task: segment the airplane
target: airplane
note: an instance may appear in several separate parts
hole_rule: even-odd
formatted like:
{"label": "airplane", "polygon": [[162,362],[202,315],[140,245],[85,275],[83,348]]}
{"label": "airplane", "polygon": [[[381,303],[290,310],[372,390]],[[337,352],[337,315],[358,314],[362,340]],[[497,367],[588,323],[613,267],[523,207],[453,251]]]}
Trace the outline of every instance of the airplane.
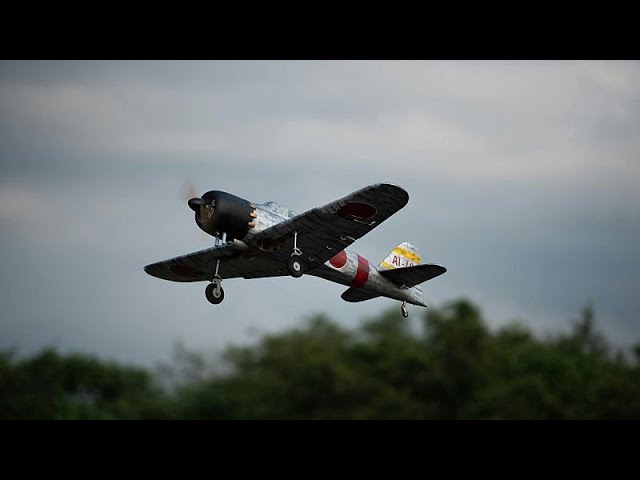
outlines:
{"label": "airplane", "polygon": [[274,201],[257,204],[223,191],[208,191],[202,197],[188,199],[188,205],[195,213],[195,220],[200,229],[213,237],[213,247],[144,266],[147,273],[158,278],[178,282],[208,281],[205,291],[206,299],[213,304],[219,304],[224,300],[223,280],[241,277],[246,279],[288,276],[298,278],[305,274],[316,276],[349,287],[341,296],[347,302],[359,302],[382,296],[401,301],[401,315],[408,318],[407,303],[425,307],[421,284],[446,272],[446,267],[434,264],[422,264],[418,249],[406,241],[394,248],[376,267],[358,254],[345,248],[378,226],[408,203],[409,194],[400,187],[385,182],[365,187],[330,203],[299,214]]}

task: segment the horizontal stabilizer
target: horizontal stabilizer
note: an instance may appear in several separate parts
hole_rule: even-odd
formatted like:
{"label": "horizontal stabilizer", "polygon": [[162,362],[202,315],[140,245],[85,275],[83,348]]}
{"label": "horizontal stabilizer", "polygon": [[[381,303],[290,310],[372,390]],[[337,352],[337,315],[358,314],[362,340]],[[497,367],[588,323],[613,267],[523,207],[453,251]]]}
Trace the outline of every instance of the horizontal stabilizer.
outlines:
{"label": "horizontal stabilizer", "polygon": [[379,274],[396,285],[396,286],[410,288],[443,274],[447,271],[446,268],[435,264],[425,264],[407,267],[391,269],[389,270],[379,270]]}
{"label": "horizontal stabilizer", "polygon": [[375,293],[371,293],[364,291],[360,288],[351,287],[344,292],[341,296],[342,299],[348,302],[359,302],[364,301],[375,298],[381,296]]}

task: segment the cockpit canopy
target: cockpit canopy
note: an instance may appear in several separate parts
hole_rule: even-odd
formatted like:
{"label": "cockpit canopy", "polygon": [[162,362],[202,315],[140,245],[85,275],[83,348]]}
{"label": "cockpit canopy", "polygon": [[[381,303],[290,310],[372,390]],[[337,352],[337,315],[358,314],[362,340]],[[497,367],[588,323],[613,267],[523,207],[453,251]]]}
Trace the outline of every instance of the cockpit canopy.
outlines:
{"label": "cockpit canopy", "polygon": [[296,216],[297,214],[295,211],[291,210],[287,207],[274,201],[270,201],[262,204],[262,206],[278,215],[282,216],[286,218],[291,218]]}

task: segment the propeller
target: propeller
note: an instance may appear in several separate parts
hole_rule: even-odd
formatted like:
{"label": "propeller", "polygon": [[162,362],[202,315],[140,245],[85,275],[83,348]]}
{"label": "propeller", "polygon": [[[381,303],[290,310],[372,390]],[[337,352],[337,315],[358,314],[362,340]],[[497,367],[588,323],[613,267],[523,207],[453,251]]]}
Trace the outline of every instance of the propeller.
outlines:
{"label": "propeller", "polygon": [[198,196],[196,187],[195,186],[193,182],[189,179],[188,179],[185,183],[183,187],[183,193],[182,195],[187,202],[190,199]]}
{"label": "propeller", "polygon": [[[194,184],[191,180],[187,180],[183,187],[183,197],[187,202],[188,206],[195,212],[195,217],[196,223],[200,226],[206,225],[211,219],[215,210],[214,206],[215,202],[213,199],[208,199],[204,197],[198,197],[197,190]],[[211,238],[206,234],[202,237],[206,242]]]}

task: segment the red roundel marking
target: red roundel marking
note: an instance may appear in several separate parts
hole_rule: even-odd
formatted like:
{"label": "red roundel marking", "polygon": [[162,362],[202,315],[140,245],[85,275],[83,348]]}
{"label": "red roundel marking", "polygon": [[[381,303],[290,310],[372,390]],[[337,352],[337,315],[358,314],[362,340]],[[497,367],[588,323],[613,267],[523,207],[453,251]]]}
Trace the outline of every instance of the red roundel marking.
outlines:
{"label": "red roundel marking", "polygon": [[183,277],[192,278],[200,277],[204,275],[203,273],[194,269],[190,267],[178,264],[174,264],[169,267],[170,271],[175,274]]}
{"label": "red roundel marking", "polygon": [[343,250],[330,259],[330,264],[334,267],[338,269],[344,267],[347,261],[347,256],[344,250]]}
{"label": "red roundel marking", "polygon": [[365,220],[370,218],[374,216],[377,212],[376,208],[368,204],[359,202],[350,202],[352,203],[347,203],[344,207],[340,208],[336,213],[340,216],[346,219],[350,219],[354,217]]}
{"label": "red roundel marking", "polygon": [[356,274],[351,284],[352,287],[360,287],[364,286],[367,282],[369,274],[369,263],[366,259],[359,255],[357,255],[358,259],[358,266]]}

